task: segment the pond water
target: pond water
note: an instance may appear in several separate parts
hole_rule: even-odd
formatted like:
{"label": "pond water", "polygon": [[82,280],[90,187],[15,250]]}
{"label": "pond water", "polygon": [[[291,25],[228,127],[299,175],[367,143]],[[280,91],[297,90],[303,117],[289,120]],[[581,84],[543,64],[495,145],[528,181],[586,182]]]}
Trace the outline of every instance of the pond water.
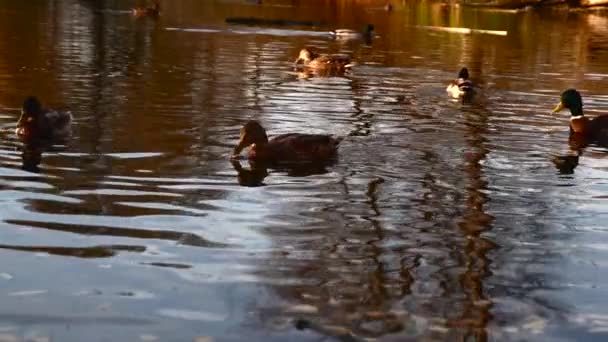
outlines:
{"label": "pond water", "polygon": [[[240,341],[245,336],[254,341],[402,340],[606,340],[608,333],[608,151],[601,147],[576,148],[568,143],[568,113],[549,114],[563,90],[572,86],[582,91],[588,114],[608,113],[608,14],[600,12],[487,12],[433,5],[400,5],[387,13],[376,3],[351,4],[347,1],[163,1],[160,19],[131,18],[128,2],[114,0],[0,1],[0,341]],[[258,119],[272,135],[290,132],[328,133],[344,137],[336,164],[312,170],[252,170],[245,158],[233,164],[229,159],[243,122]],[[22,165],[22,145],[13,132],[22,101],[29,94],[38,95],[47,106],[70,108],[75,119],[71,141],[44,151],[38,171]],[[325,53],[349,53],[358,64],[344,77],[303,77],[292,69],[299,50],[307,45]],[[446,97],[445,86],[466,65],[483,90],[472,104],[462,104]],[[336,27],[358,28],[373,22],[377,36],[370,44],[335,42],[326,32]],[[229,16],[319,22],[316,26],[235,25],[224,22]],[[506,36],[432,31],[422,26],[447,26],[509,31]]]}

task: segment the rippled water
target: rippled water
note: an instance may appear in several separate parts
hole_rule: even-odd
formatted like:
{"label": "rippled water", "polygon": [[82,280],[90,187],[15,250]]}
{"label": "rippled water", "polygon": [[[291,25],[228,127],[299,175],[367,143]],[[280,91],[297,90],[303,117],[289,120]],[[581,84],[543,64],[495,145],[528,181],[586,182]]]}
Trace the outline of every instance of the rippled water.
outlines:
{"label": "rippled water", "polygon": [[[14,341],[237,341],[243,336],[262,341],[381,338],[385,340],[604,340],[608,334],[608,245],[607,232],[608,166],[606,148],[590,146],[580,150],[568,143],[568,114],[549,115],[562,90],[572,86],[582,90],[588,114],[608,113],[608,15],[598,12],[482,12],[431,5],[399,6],[390,14],[373,5],[346,5],[347,1],[265,2],[261,5],[235,1],[164,1],[160,20],[131,18],[123,1],[0,1],[0,271],[0,340]],[[337,164],[315,169],[278,170],[252,169],[245,159],[233,164],[228,160],[242,124],[252,118],[259,120],[272,135],[290,132],[329,133],[344,137]],[[73,140],[44,151],[39,169],[23,168],[23,147],[13,133],[22,99],[34,93],[50,106],[70,108],[75,118]],[[358,64],[346,77],[304,77],[292,71],[292,63],[302,46],[352,54]],[[473,104],[463,104],[447,99],[444,88],[462,65],[467,65],[483,91]],[[326,32],[335,27],[359,27],[374,22],[378,35],[371,45],[334,42]],[[319,21],[320,26],[266,26],[225,24],[228,16]],[[419,26],[450,26],[509,31],[507,36],[457,34],[426,29]]]}

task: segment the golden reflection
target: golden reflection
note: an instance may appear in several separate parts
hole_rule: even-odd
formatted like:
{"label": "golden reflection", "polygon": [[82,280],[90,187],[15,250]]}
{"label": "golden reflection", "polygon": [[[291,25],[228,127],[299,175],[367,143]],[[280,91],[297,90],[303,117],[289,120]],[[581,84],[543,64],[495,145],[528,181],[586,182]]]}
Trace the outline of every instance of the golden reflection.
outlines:
{"label": "golden reflection", "polygon": [[483,232],[491,228],[495,217],[485,212],[485,205],[488,199],[484,191],[488,187],[484,175],[482,162],[490,151],[486,146],[488,128],[489,114],[485,108],[473,108],[470,113],[466,108],[465,118],[468,129],[467,135],[468,151],[465,155],[464,166],[464,171],[467,177],[467,182],[465,190],[465,208],[459,226],[465,237],[464,255],[465,259],[465,271],[460,276],[460,283],[467,299],[463,305],[463,309],[459,316],[448,320],[447,325],[465,329],[463,340],[470,336],[477,341],[488,341],[487,325],[491,318],[490,310],[493,303],[484,291],[483,281],[491,274],[489,268],[492,261],[488,259],[487,254],[498,247],[494,242],[482,236]]}

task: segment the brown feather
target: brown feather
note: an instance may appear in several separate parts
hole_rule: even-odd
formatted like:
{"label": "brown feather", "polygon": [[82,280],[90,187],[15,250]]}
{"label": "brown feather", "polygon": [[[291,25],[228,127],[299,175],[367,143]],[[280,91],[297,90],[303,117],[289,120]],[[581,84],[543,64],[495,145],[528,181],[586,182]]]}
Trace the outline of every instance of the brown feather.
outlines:
{"label": "brown feather", "polygon": [[254,160],[264,160],[274,162],[282,162],[321,161],[333,158],[337,155],[337,148],[342,139],[333,137],[329,135],[292,133],[280,135],[268,140],[264,129],[256,121],[249,121],[241,130],[241,138],[235,150],[236,155],[244,148],[248,146],[249,150],[248,157]]}

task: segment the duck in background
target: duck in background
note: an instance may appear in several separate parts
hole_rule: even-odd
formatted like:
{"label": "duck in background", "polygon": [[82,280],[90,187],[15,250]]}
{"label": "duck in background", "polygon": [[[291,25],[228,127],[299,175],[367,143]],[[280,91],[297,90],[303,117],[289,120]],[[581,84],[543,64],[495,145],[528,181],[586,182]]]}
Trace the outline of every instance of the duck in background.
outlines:
{"label": "duck in background", "polygon": [[368,42],[373,38],[374,34],[374,24],[367,24],[363,27],[362,31],[358,31],[350,29],[337,29],[329,33],[334,39],[339,40],[347,41],[358,40],[362,40]]}
{"label": "duck in background", "polygon": [[350,58],[341,56],[335,56],[321,55],[306,48],[303,48],[300,52],[298,57],[294,63],[296,67],[301,66],[310,69],[318,71],[334,73],[343,73],[352,67],[353,65]]}
{"label": "duck in background", "polygon": [[237,158],[243,149],[249,147],[248,156],[249,160],[264,161],[273,164],[279,164],[305,162],[321,162],[336,158],[338,146],[342,139],[340,138],[335,138],[330,135],[293,133],[279,135],[269,140],[265,130],[258,122],[253,120],[246,123],[240,130],[240,139],[233,152],[233,158]]}
{"label": "duck in background", "polygon": [[587,143],[596,143],[602,145],[608,145],[608,115],[601,115],[591,119],[584,115],[582,98],[579,92],[574,89],[566,89],[561,95],[560,101],[556,107],[552,111],[553,114],[557,113],[565,109],[569,109],[571,114],[570,121],[570,132],[571,136],[577,137],[577,140],[583,140]]}
{"label": "duck in background", "polygon": [[131,9],[131,12],[133,16],[138,17],[143,17],[147,16],[152,17],[158,17],[160,13],[160,4],[158,0],[155,0],[153,6],[151,7],[136,7]]}
{"label": "duck in background", "polygon": [[18,120],[15,132],[22,140],[30,140],[34,139],[41,140],[65,140],[71,135],[71,128],[72,116],[70,112],[47,109],[43,108],[39,100],[35,96],[30,96],[25,99],[23,104],[20,118]]}
{"label": "duck in background", "polygon": [[458,78],[450,83],[447,87],[446,90],[449,95],[454,98],[471,98],[475,90],[474,84],[469,78],[469,73],[467,68],[463,67],[458,74]]}

